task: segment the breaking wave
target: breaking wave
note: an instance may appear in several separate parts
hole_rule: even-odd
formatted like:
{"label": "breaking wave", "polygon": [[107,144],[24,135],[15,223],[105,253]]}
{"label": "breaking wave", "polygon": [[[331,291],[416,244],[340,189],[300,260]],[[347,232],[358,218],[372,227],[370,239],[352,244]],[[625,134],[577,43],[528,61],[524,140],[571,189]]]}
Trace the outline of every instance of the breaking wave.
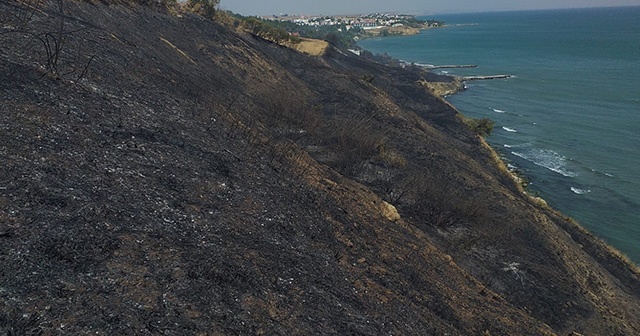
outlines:
{"label": "breaking wave", "polygon": [[520,144],[514,145],[504,144],[503,147],[508,148],[519,148],[531,146],[531,143],[522,143],[524,144]]}
{"label": "breaking wave", "polygon": [[567,158],[552,150],[544,149],[532,149],[525,152],[510,152],[514,155],[529,161],[535,164],[567,177],[574,177],[579,175],[566,169],[566,164]]}
{"label": "breaking wave", "polygon": [[573,187],[571,187],[572,192],[579,195],[586,194],[591,192],[591,190],[585,189],[580,189]]}
{"label": "breaking wave", "polygon": [[598,170],[594,169],[591,169],[591,171],[595,173],[604,175],[605,176],[609,177],[611,178],[616,176],[614,175],[613,174]]}

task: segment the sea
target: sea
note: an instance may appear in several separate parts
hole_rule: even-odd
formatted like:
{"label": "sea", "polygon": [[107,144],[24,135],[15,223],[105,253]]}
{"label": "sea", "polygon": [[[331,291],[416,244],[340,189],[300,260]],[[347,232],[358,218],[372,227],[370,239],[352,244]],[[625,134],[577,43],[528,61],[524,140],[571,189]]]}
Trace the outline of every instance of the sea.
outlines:
{"label": "sea", "polygon": [[575,219],[584,227],[625,254],[635,263],[640,263],[640,7],[599,8],[435,15],[421,18],[441,20],[447,25],[443,28],[426,30],[414,36],[376,38],[359,41],[361,47],[374,53],[386,53],[395,58],[408,62],[426,65],[478,65],[478,67],[432,70],[452,75],[512,75],[512,78],[466,82],[467,90],[445,98],[464,114],[476,118],[489,118],[495,121],[494,130],[487,140],[511,167],[523,173],[530,182],[528,190],[546,200],[548,204]]}

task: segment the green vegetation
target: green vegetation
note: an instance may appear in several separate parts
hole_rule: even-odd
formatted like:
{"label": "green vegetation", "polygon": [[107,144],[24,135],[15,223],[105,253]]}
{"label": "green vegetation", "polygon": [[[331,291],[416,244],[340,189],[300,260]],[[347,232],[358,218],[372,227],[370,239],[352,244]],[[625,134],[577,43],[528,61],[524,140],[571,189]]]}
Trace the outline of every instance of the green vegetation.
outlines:
{"label": "green vegetation", "polygon": [[248,17],[228,11],[217,11],[215,14],[215,20],[220,23],[232,28],[245,30],[256,36],[278,43],[291,43],[295,44],[300,42],[300,38],[291,34],[285,29],[273,24],[273,21],[264,20],[257,17]]}
{"label": "green vegetation", "polygon": [[274,41],[278,43],[289,42],[297,43],[301,40],[297,37],[292,35],[286,30],[272,24],[268,21],[262,20],[256,17],[252,17],[244,18],[240,17],[241,19],[241,25],[255,35],[266,39]]}
{"label": "green vegetation", "polygon": [[293,33],[295,33],[302,37],[325,40],[337,46],[350,48],[355,46],[355,39],[361,35],[364,31],[363,29],[356,27],[352,27],[351,29],[347,29],[347,24],[343,23],[336,25],[314,26],[300,25],[290,21],[266,20],[262,20],[265,24]]}
{"label": "green vegetation", "polygon": [[372,83],[375,78],[375,76],[371,74],[365,74],[360,77],[364,82],[368,83]]}
{"label": "green vegetation", "polygon": [[189,5],[192,10],[197,13],[200,13],[207,17],[213,17],[216,11],[216,7],[219,3],[219,0],[189,0]]}
{"label": "green vegetation", "polygon": [[[339,18],[327,17],[317,18],[313,20],[333,20],[332,24],[317,25],[301,24],[288,20],[269,20],[258,17],[247,17],[227,11],[216,11],[215,8],[220,0],[190,0],[189,7],[192,11],[210,17],[215,16],[216,21],[237,28],[243,28],[257,36],[280,43],[287,42],[296,43],[300,42],[299,37],[324,40],[338,47],[360,49],[355,43],[358,39],[370,36],[363,28],[352,24],[349,20]],[[441,26],[444,22],[433,20],[421,20],[411,16],[402,16],[400,23],[408,27],[415,28],[436,27]],[[382,36],[397,35],[397,34],[384,29],[381,33]],[[376,14],[361,18],[376,18]],[[384,22],[375,20],[383,26]]]}
{"label": "green vegetation", "polygon": [[472,118],[462,115],[460,115],[463,122],[471,129],[477,134],[481,136],[488,136],[492,133],[495,123],[493,120],[486,118],[479,118],[481,119]]}
{"label": "green vegetation", "polygon": [[443,25],[443,22],[438,20],[424,20],[418,19],[414,17],[410,17],[405,19],[405,24],[411,27],[418,28],[424,27],[425,25],[431,27],[437,27]]}

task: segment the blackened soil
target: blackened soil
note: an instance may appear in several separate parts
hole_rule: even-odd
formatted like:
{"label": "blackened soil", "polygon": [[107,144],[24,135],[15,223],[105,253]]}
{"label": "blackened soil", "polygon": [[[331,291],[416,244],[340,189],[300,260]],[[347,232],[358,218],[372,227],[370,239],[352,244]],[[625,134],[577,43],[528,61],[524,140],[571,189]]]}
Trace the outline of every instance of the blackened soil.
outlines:
{"label": "blackened soil", "polygon": [[11,335],[30,334],[306,335],[317,334],[362,335],[536,335],[577,332],[587,335],[640,335],[640,288],[636,269],[564,216],[531,201],[492,157],[492,152],[461,123],[454,108],[428,93],[418,82],[432,75],[377,65],[332,47],[323,58],[310,57],[198,16],[133,6],[64,2],[63,17],[54,3],[45,3],[32,12],[21,2],[1,0],[0,49],[0,332]]}

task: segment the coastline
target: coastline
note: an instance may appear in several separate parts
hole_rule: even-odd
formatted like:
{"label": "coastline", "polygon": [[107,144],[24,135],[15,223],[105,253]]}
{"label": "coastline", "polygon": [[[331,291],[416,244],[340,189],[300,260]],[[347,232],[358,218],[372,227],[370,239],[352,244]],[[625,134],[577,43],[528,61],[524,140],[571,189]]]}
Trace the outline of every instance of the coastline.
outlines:
{"label": "coastline", "polygon": [[[445,74],[441,74],[436,77],[443,80],[436,81],[424,79],[419,82],[422,86],[435,96],[439,98],[459,115],[463,116],[459,109],[447,100],[446,97],[459,93],[466,90],[466,81],[479,80],[506,79],[513,77],[510,75],[463,76],[457,76]],[[514,183],[520,192],[527,196],[532,203],[547,209],[551,209],[546,200],[526,190],[527,182],[527,178],[517,171],[511,170],[508,165],[500,155],[497,150],[486,141],[485,137],[479,135],[480,142],[485,149],[489,151],[491,156],[499,170],[508,175]],[[479,65],[417,65],[390,57],[393,63],[402,64],[403,67],[408,66],[415,66],[422,70],[432,74],[431,70],[440,69],[463,68],[477,68]],[[389,61],[387,66],[391,66]]]}
{"label": "coastline", "polygon": [[[575,219],[549,205],[545,199],[527,190],[527,176],[518,170],[510,169],[508,164],[496,149],[486,141],[485,137],[478,135],[479,140],[483,148],[488,151],[497,168],[511,179],[518,191],[534,205],[554,216],[562,219],[559,223],[567,223],[561,226],[576,241],[586,250],[595,255],[597,260],[611,273],[624,278],[634,279],[640,276],[640,264],[632,260],[619,249],[597,236]],[[469,76],[447,76],[453,78],[453,83],[421,81],[421,84],[457,112],[459,116],[463,115],[456,106],[446,100],[445,97],[466,90],[464,79]],[[602,255],[598,249],[607,251],[611,255]],[[625,274],[625,266],[632,271]]]}
{"label": "coastline", "polygon": [[[616,189],[623,181],[637,181],[621,174],[616,174],[617,171],[621,171],[621,165],[611,165],[606,162],[597,161],[592,155],[583,155],[574,147],[562,146],[570,141],[578,142],[575,140],[565,140],[566,137],[553,137],[552,139],[564,141],[552,144],[548,141],[530,145],[529,139],[534,132],[543,126],[547,126],[551,129],[557,131],[560,127],[551,120],[546,123],[547,117],[533,118],[533,114],[526,115],[527,110],[522,110],[514,104],[491,97],[486,100],[481,99],[477,106],[471,101],[485,92],[480,89],[474,93],[463,96],[458,96],[449,100],[456,104],[461,103],[459,107],[468,112],[479,111],[475,116],[486,116],[490,118],[494,118],[509,128],[504,130],[511,133],[505,133],[500,129],[496,130],[497,136],[491,141],[495,150],[502,153],[507,161],[517,165],[526,171],[526,175],[531,177],[533,184],[529,190],[534,195],[541,193],[548,199],[549,203],[557,206],[563,212],[580,219],[588,229],[602,239],[606,239],[608,246],[614,246],[635,259],[633,263],[638,264],[638,248],[632,246],[631,239],[617,238],[625,232],[629,232],[626,237],[632,237],[635,232],[630,225],[637,216],[632,214],[621,216],[626,222],[625,226],[618,222],[614,228],[605,227],[607,214],[612,211],[597,209],[593,209],[597,215],[582,215],[590,211],[589,204],[597,206],[613,203],[596,197],[597,192],[609,197],[607,199],[617,198],[634,203],[635,199],[629,196],[628,189]],[[555,155],[549,159],[559,159],[558,164],[564,165],[566,159],[567,168],[579,175],[580,177],[556,175],[548,171],[557,172],[545,166],[537,159],[519,157],[515,158],[510,155],[511,151],[525,154],[524,150],[542,148],[537,153]],[[447,100],[447,97],[465,90],[464,84],[457,87],[450,88],[451,84],[444,82],[432,82],[424,81],[423,85],[427,87],[431,92]],[[417,41],[422,41],[422,39],[409,38],[407,42],[380,42],[381,49],[377,45],[379,40],[369,41],[365,44],[381,53],[391,49],[381,47],[395,44],[399,46],[413,45]],[[447,57],[437,57],[447,50],[433,46],[438,50],[432,54],[436,57],[420,58],[414,59],[406,52],[393,54],[406,59],[410,59],[427,63],[427,61],[438,62],[449,62]],[[502,66],[491,66],[491,59],[481,58],[476,61],[489,65],[495,72],[499,72]],[[451,62],[475,62],[467,57],[453,57]],[[510,84],[492,83],[491,87],[497,84],[502,92],[509,91],[503,87]],[[554,112],[552,104],[545,104],[543,108]],[[572,188],[570,192],[568,187],[574,187],[580,190],[584,190],[584,194],[579,194]],[[449,37],[458,35],[441,32],[436,33]],[[487,55],[497,54],[500,50],[488,51]],[[523,146],[527,149],[517,150],[508,148]],[[521,72],[517,70],[523,82],[527,80]],[[521,130],[515,123],[519,121],[523,122]],[[464,47],[454,52],[464,53]],[[465,71],[457,71],[456,74],[464,74]],[[529,63],[523,63],[528,67],[533,66]],[[447,42],[444,47],[453,45]],[[616,191],[609,193],[609,188]],[[512,55],[520,55],[515,51]],[[478,83],[478,87],[486,85]],[[620,128],[626,130],[628,126]],[[471,22],[472,18],[467,21],[463,22]],[[606,112],[602,112],[603,118]],[[613,156],[609,153],[608,158]],[[502,148],[503,144],[507,149]],[[501,114],[491,114],[495,112]],[[609,187],[600,187],[604,185]],[[622,152],[621,150],[614,153]]]}

